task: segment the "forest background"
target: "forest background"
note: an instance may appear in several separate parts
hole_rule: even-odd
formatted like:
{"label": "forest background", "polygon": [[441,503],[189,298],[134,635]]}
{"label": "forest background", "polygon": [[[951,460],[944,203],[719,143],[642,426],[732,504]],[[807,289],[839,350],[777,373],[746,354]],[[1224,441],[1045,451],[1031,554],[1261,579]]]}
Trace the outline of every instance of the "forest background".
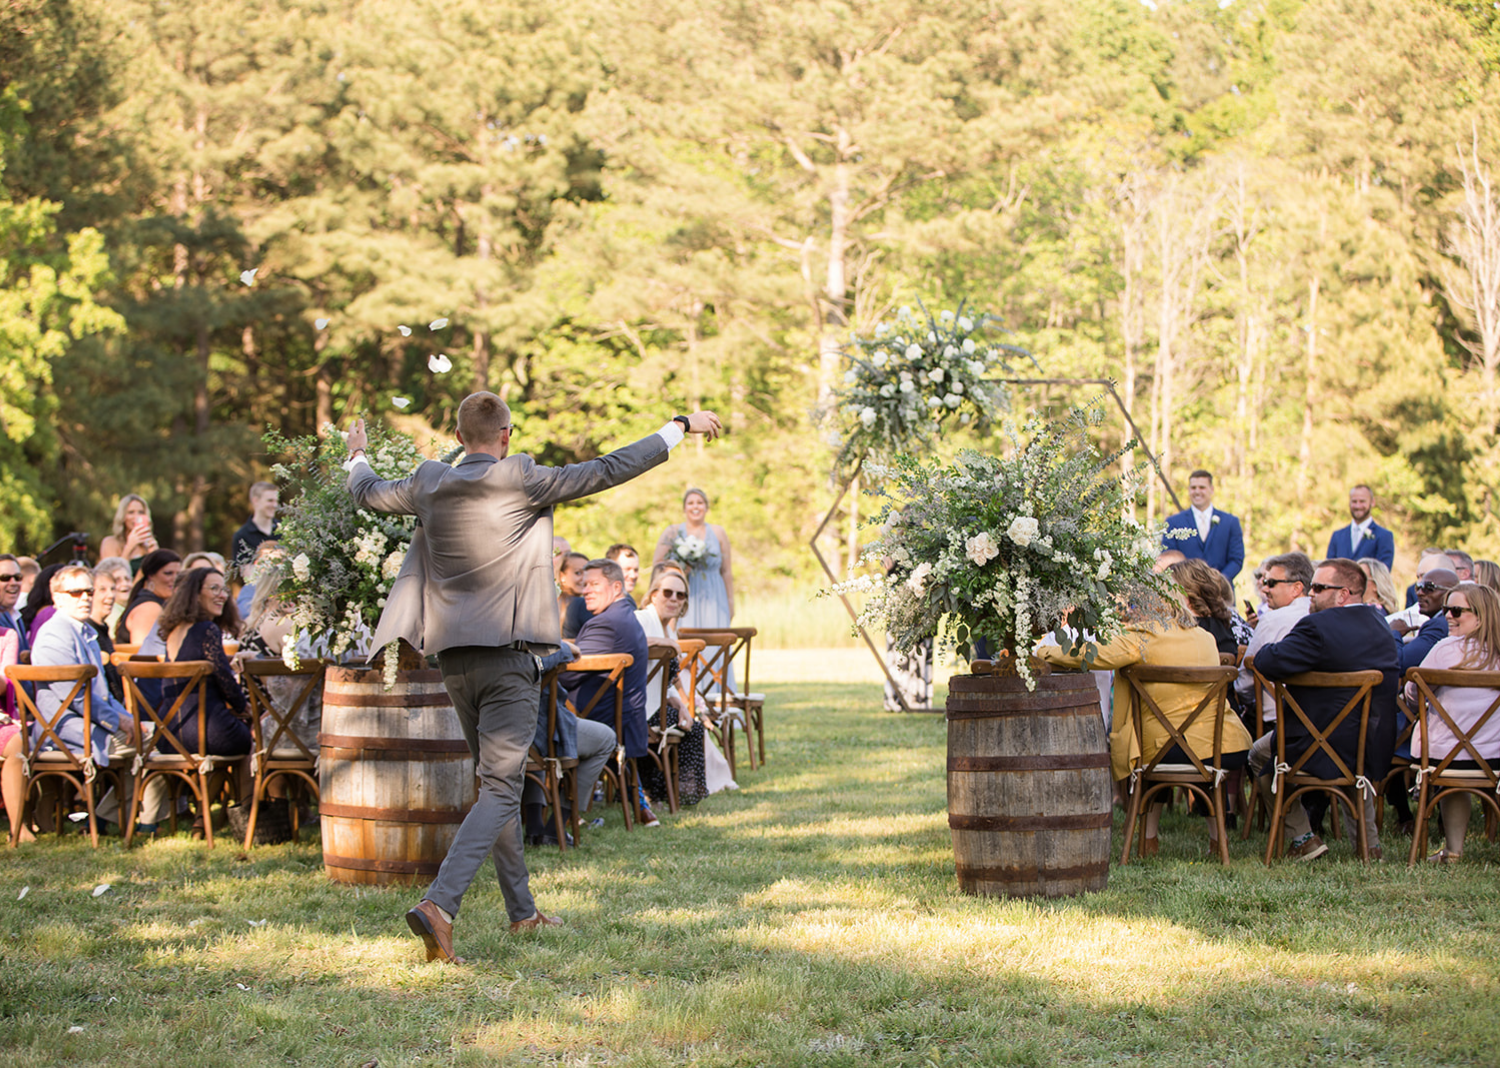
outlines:
{"label": "forest background", "polygon": [[[904,303],[993,310],[1037,360],[1017,375],[1113,379],[1176,487],[1199,465],[1218,472],[1217,504],[1243,517],[1250,558],[1292,547],[1320,553],[1355,481],[1370,483],[1408,569],[1421,544],[1460,545],[1499,558],[1500,182],[1500,3],[1447,0],[1161,0],[750,0],[629,5],[593,0],[267,0],[254,6],[217,0],[0,0],[0,545],[33,552],[70,529],[102,536],[121,492],[147,496],[164,543],[222,550],[248,512],[244,490],[273,463],[260,441],[267,425],[295,435],[367,410],[427,439],[450,435],[456,404],[470,389],[493,388],[513,406],[518,448],[552,464],[588,458],[640,436],[676,410],[717,409],[729,435],[602,497],[559,510],[558,529],[594,553],[622,538],[649,550],[689,483],[706,487],[734,540],[740,588],[767,593],[809,589],[816,571],[806,540],[833,500],[825,433],[808,416],[840,381],[840,344]],[[858,496],[850,496],[831,528],[829,552],[846,566],[857,543]],[[1059,386],[1018,389],[1017,407],[1065,405],[1090,390]],[[1138,500],[1141,519],[1159,519],[1173,507],[1155,483]],[[1117,419],[1099,429],[1106,449],[1128,435]],[[431,352],[452,358],[448,375],[428,371]]]}

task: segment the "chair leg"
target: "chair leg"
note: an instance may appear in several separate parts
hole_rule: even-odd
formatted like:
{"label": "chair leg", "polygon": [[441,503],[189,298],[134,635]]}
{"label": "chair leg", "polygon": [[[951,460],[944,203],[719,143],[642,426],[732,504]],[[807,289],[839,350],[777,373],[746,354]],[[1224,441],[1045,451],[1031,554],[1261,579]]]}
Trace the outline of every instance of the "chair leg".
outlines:
{"label": "chair leg", "polygon": [[763,705],[758,705],[755,712],[755,723],[757,742],[760,758],[760,762],[763,766],[766,760],[765,753],[765,741],[763,713]]}
{"label": "chair leg", "polygon": [[1227,839],[1227,826],[1225,815],[1226,798],[1221,783],[1213,787],[1212,817],[1215,821],[1217,828],[1217,839],[1221,862],[1226,867],[1230,865],[1230,860]]}
{"label": "chair leg", "polygon": [[567,852],[567,836],[562,811],[561,782],[549,765],[547,776],[548,782],[547,796],[552,805],[554,827],[560,852]]}
{"label": "chair leg", "polygon": [[126,812],[126,821],[124,827],[124,847],[128,850],[132,845],[146,782],[146,774],[144,773],[133,778],[131,797]]}
{"label": "chair leg", "polygon": [[1268,832],[1268,841],[1265,859],[1266,866],[1270,867],[1278,854],[1282,843],[1283,829],[1286,802],[1284,794],[1278,792],[1272,796],[1270,826]]}
{"label": "chair leg", "polygon": [[263,791],[267,782],[261,770],[257,768],[256,777],[252,789],[252,798],[243,848],[247,852],[252,848]]}
{"label": "chair leg", "polygon": [[92,848],[97,850],[99,846],[99,837],[94,798],[93,782],[85,778],[82,790],[86,809],[88,829]]}
{"label": "chair leg", "polygon": [[1120,864],[1124,866],[1128,864],[1137,821],[1141,813],[1143,790],[1138,782],[1131,785],[1130,801],[1127,811],[1127,822]]}
{"label": "chair leg", "polygon": [[206,847],[210,849],[214,848],[212,823],[211,800],[208,777],[198,771],[193,786],[200,801],[200,809],[204,824],[205,841]]}

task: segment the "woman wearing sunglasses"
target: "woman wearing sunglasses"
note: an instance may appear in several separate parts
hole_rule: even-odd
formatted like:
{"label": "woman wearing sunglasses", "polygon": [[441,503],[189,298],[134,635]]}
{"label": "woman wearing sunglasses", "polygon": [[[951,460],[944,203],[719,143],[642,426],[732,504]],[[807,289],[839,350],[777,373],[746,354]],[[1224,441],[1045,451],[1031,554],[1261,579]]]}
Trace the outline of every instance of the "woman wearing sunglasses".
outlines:
{"label": "woman wearing sunglasses", "polygon": [[[1462,581],[1449,592],[1442,610],[1448,618],[1449,636],[1437,642],[1420,664],[1421,669],[1500,671],[1500,596],[1484,585]],[[1468,731],[1485,714],[1500,692],[1491,688],[1435,687],[1434,695],[1458,726]],[[1440,805],[1446,845],[1427,858],[1436,863],[1452,863],[1461,857],[1471,809],[1470,795],[1458,792],[1442,798]],[[1457,745],[1453,731],[1435,714],[1428,718],[1428,756],[1434,765],[1448,755]],[[1500,712],[1490,718],[1471,741],[1487,763],[1500,758]],[[1450,766],[1454,770],[1477,769],[1473,760],[1455,759]],[[1415,708],[1417,692],[1415,682],[1406,684],[1407,703]],[[1420,755],[1422,742],[1418,727],[1412,738],[1412,752]]]}
{"label": "woman wearing sunglasses", "polygon": [[[667,699],[676,717],[676,726],[685,732],[678,744],[679,772],[678,793],[681,804],[692,804],[721,789],[737,787],[730,776],[727,762],[707,734],[703,723],[693,716],[690,702],[693,695],[684,693],[681,681],[675,678],[668,690]],[[645,604],[636,614],[650,645],[669,644],[681,653],[676,641],[679,621],[686,611],[689,599],[688,581],[680,571],[668,568],[654,569]],[[662,722],[660,683],[654,680],[647,688],[648,723]],[[643,774],[649,794],[666,798],[665,783],[653,766],[643,766]],[[675,660],[665,668],[675,674],[677,666]]]}

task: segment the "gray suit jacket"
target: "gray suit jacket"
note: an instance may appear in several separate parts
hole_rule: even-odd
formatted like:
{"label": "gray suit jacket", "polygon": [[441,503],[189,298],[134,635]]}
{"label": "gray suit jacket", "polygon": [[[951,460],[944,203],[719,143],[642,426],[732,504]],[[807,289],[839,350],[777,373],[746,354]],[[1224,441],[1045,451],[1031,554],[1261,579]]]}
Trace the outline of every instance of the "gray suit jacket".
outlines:
{"label": "gray suit jacket", "polygon": [[512,455],[503,460],[481,453],[470,454],[455,466],[428,460],[404,481],[382,481],[366,463],[355,463],[347,482],[358,506],[383,513],[417,515],[420,525],[390,592],[373,640],[376,650],[401,637],[427,655],[458,646],[504,647],[519,640],[550,649],[561,642],[552,559],[553,505],[620,485],[666,460],[669,450],[659,434],[654,434],[598,459],[559,468],[539,466],[527,455]]}

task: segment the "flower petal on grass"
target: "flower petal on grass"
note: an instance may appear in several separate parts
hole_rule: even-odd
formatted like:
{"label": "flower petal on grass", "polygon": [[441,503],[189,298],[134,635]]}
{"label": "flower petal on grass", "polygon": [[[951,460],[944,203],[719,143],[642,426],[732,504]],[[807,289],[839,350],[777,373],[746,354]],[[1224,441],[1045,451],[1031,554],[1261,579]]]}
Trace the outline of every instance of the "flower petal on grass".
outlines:
{"label": "flower petal on grass", "polygon": [[68,1028],[68,1034],[80,1034],[84,1032],[84,1027],[75,1025]]}
{"label": "flower petal on grass", "polygon": [[106,883],[102,883],[93,888],[92,892],[92,896],[96,898],[101,896],[111,889],[111,884]]}
{"label": "flower petal on grass", "polygon": [[247,286],[253,286],[258,272],[258,269],[251,269],[241,272],[239,278],[242,283]]}
{"label": "flower petal on grass", "polygon": [[18,894],[17,901],[25,898],[29,892],[30,888],[29,886],[24,886]]}

